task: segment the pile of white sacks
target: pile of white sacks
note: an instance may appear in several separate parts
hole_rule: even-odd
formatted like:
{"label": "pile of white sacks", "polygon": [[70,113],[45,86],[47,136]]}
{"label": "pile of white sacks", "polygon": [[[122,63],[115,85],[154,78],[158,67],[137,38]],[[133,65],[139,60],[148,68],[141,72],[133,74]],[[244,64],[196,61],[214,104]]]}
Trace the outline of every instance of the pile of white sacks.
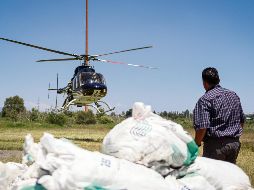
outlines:
{"label": "pile of white sacks", "polygon": [[25,137],[23,164],[13,163],[0,164],[0,190],[96,190],[250,190],[252,189],[247,175],[237,166],[226,162],[209,159],[207,158],[197,157],[198,149],[192,138],[183,130],[182,126],[162,118],[157,115],[152,113],[150,106],[146,106],[142,103],[135,103],[133,107],[133,115],[116,126],[108,133],[104,139],[102,147],[102,153],[96,152],[92,152],[82,149],[65,139],[56,139],[50,134],[45,133],[39,143],[35,143],[31,135]]}

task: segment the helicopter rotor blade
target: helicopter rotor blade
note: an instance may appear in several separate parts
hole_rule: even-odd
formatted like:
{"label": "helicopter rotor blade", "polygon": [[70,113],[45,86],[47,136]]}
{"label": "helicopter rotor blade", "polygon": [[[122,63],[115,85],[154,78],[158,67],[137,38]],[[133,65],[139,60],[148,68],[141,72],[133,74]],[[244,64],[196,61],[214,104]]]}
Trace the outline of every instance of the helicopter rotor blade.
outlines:
{"label": "helicopter rotor blade", "polygon": [[105,62],[113,64],[120,64],[136,67],[140,67],[148,69],[157,69],[159,68],[147,66],[134,64],[130,64],[126,63],[113,61],[100,59],[95,59],[97,60],[93,60],[96,61]]}
{"label": "helicopter rotor blade", "polygon": [[112,52],[104,54],[94,55],[93,54],[94,57],[105,56],[115,54],[126,52],[138,50],[150,48],[152,48],[152,46],[144,46],[146,47],[134,48],[125,50]]}
{"label": "helicopter rotor blade", "polygon": [[74,57],[79,57],[79,55],[68,53],[60,51],[47,48],[42,47],[35,45],[30,44],[22,42],[9,39],[5,38],[0,38],[0,40],[2,40],[18,44],[31,47],[34,48],[40,49],[42,50],[51,52],[59,54],[66,55]]}
{"label": "helicopter rotor blade", "polygon": [[53,59],[43,60],[39,60],[35,62],[50,62],[59,61],[63,61],[76,60],[84,60],[82,58],[78,59],[80,58],[65,58],[61,59]]}

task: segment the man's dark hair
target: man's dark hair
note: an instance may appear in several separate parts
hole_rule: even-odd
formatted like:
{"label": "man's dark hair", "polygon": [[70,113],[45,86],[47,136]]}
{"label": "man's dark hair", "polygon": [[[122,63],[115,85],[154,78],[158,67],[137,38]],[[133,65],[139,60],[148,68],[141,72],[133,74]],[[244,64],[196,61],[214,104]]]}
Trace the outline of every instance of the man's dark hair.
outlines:
{"label": "man's dark hair", "polygon": [[202,77],[203,81],[207,82],[210,85],[214,85],[212,86],[219,84],[220,80],[218,72],[216,68],[208,67],[209,68],[205,68],[202,73]]}

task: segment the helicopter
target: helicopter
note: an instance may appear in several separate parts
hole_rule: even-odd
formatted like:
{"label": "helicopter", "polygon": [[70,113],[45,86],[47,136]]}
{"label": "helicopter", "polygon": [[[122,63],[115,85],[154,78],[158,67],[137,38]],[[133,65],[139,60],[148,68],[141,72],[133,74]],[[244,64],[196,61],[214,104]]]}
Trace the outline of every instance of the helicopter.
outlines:
{"label": "helicopter", "polygon": [[[2,40],[26,46],[50,52],[67,56],[69,56],[64,58],[38,60],[37,62],[45,62],[68,61],[73,61],[77,60],[82,61],[82,64],[75,69],[73,76],[67,85],[63,88],[59,88],[58,81],[58,73],[57,76],[57,88],[51,88],[49,86],[48,90],[53,90],[57,92],[57,94],[65,94],[67,95],[62,106],[59,110],[68,110],[70,106],[75,105],[78,107],[86,106],[85,107],[87,111],[87,107],[92,107],[96,109],[99,113],[103,112],[104,113],[109,112],[114,110],[116,108],[111,108],[106,102],[101,100],[103,98],[107,95],[107,87],[106,82],[104,77],[101,73],[97,73],[94,68],[94,67],[89,63],[93,61],[109,63],[116,64],[125,64],[129,66],[140,67],[150,69],[156,69],[158,68],[148,66],[140,65],[130,64],[102,59],[99,57],[106,56],[121,53],[145,49],[153,47],[151,46],[147,46],[119,51],[112,52],[108,53],[93,55],[88,54],[88,0],[86,0],[86,45],[85,54],[79,55],[51,49],[39,46],[18,41],[10,39],[0,37],[0,40]],[[102,106],[106,106],[106,109],[102,109],[101,110]],[[56,100],[56,107],[57,105],[57,98]]]}

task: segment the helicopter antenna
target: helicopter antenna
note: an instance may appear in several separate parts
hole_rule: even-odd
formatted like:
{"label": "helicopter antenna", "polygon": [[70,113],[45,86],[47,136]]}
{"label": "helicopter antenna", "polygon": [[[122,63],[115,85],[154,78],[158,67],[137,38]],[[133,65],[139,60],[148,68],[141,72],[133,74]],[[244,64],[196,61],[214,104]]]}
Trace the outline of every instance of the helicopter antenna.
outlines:
{"label": "helicopter antenna", "polygon": [[[86,44],[85,55],[89,55],[88,54],[88,0],[86,0]],[[88,58],[89,57],[85,56],[85,65],[88,65],[89,64],[88,59]]]}

